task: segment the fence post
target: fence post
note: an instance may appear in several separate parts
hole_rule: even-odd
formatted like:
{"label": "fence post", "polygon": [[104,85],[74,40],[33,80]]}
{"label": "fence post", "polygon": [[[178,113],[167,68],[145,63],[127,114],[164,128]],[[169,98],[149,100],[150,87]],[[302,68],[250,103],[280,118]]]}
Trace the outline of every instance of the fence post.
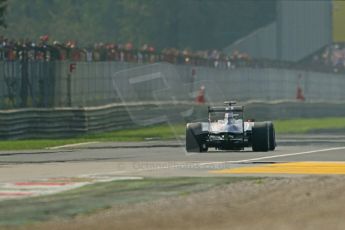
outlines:
{"label": "fence post", "polygon": [[72,73],[76,71],[76,63],[70,63],[69,66],[69,71],[67,77],[67,101],[68,99],[67,103],[70,108],[72,105],[72,82],[71,84],[72,78]]}
{"label": "fence post", "polygon": [[68,73],[67,78],[67,106],[70,107],[72,106],[71,93],[71,73]]}
{"label": "fence post", "polygon": [[21,88],[20,92],[21,100],[21,107],[25,107],[27,106],[28,98],[29,77],[28,74],[28,54],[27,50],[23,49],[22,51],[21,70]]}

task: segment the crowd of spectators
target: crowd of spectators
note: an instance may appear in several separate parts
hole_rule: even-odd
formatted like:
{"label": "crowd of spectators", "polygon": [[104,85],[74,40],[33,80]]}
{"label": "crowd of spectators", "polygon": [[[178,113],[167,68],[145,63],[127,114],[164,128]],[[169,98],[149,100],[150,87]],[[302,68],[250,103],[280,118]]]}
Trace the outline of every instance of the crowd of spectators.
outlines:
{"label": "crowd of spectators", "polygon": [[345,44],[336,43],[328,46],[305,61],[300,63],[295,63],[251,58],[248,54],[237,51],[233,52],[230,56],[218,50],[197,51],[193,51],[189,49],[180,50],[175,48],[167,48],[157,51],[155,47],[146,44],[141,47],[135,47],[129,42],[124,44],[108,43],[98,43],[85,47],[81,47],[76,41],[72,40],[62,43],[58,41],[51,42],[48,35],[42,35],[36,43],[27,39],[19,40],[13,40],[0,36],[0,61],[34,60],[39,61],[67,61],[65,60],[86,62],[109,61],[139,63],[147,63],[166,62],[174,64],[200,66],[228,69],[239,67],[269,67],[284,68],[311,69],[321,71],[345,72]]}
{"label": "crowd of spectators", "polygon": [[338,72],[344,72],[345,70],[345,44],[343,43],[335,43],[330,45],[329,45],[324,48],[319,52],[318,52],[312,56],[312,62],[313,68],[317,68],[318,69],[323,68],[324,70],[326,67],[329,71]]}
{"label": "crowd of spectators", "polygon": [[179,50],[175,48],[168,48],[158,51],[152,46],[146,44],[139,48],[134,47],[132,43],[121,44],[109,43],[97,43],[91,46],[85,47],[80,47],[77,42],[72,40],[62,43],[57,41],[49,42],[49,35],[42,35],[38,42],[33,42],[27,39],[21,40],[10,40],[0,36],[0,60],[9,61],[23,60],[25,58],[28,60],[51,61],[66,61],[64,60],[91,62],[104,61],[130,62],[133,63],[146,63],[167,62],[175,64],[203,66],[218,68],[235,68],[236,66],[248,64],[251,60],[250,56],[244,53],[236,52],[229,56],[218,50],[205,51]]}

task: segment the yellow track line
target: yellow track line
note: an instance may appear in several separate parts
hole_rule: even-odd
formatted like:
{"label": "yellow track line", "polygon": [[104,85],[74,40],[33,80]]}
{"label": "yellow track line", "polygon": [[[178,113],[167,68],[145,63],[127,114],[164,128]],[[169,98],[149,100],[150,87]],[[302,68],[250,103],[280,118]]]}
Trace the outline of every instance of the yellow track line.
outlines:
{"label": "yellow track line", "polygon": [[210,171],[210,173],[217,174],[345,174],[345,162],[294,162],[290,163],[284,163],[268,164],[259,166],[245,167],[226,169],[220,170]]}

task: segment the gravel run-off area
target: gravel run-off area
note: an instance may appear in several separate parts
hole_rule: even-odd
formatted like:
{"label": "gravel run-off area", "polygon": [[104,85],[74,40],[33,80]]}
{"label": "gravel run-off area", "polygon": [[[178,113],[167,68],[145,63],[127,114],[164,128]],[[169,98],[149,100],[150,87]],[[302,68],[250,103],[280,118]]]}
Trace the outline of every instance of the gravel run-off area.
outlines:
{"label": "gravel run-off area", "polygon": [[286,178],[269,178],[253,181],[244,181],[217,187],[208,191],[191,194],[182,194],[178,197],[166,198],[153,201],[127,205],[118,205],[86,215],[81,215],[69,220],[53,220],[43,223],[22,226],[18,229],[52,230],[71,229],[85,230],[92,229],[178,229],[231,229],[282,230],[289,229],[320,230],[329,229],[336,230],[345,229],[345,176],[313,176],[301,177],[295,176]]}

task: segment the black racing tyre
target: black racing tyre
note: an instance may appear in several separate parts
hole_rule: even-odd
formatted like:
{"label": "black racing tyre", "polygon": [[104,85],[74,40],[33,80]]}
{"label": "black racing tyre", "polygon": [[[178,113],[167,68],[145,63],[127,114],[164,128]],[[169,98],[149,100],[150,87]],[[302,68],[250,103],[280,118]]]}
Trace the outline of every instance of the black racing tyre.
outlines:
{"label": "black racing tyre", "polygon": [[205,135],[204,135],[200,137],[202,141],[200,144],[200,152],[207,152],[208,151],[208,147],[206,141],[204,141],[205,137]]}
{"label": "black racing tyre", "polygon": [[269,150],[270,149],[269,134],[269,126],[267,122],[255,122],[253,127],[252,130],[252,150],[256,152],[265,152]]}
{"label": "black racing tyre", "polygon": [[269,149],[270,151],[274,151],[276,147],[275,131],[275,130],[274,126],[272,122],[266,122],[268,123],[269,131]]}
{"label": "black racing tyre", "polygon": [[186,129],[186,151],[189,152],[206,152],[208,151],[208,147],[206,141],[207,133],[203,133],[201,127],[201,123],[188,123]]}

